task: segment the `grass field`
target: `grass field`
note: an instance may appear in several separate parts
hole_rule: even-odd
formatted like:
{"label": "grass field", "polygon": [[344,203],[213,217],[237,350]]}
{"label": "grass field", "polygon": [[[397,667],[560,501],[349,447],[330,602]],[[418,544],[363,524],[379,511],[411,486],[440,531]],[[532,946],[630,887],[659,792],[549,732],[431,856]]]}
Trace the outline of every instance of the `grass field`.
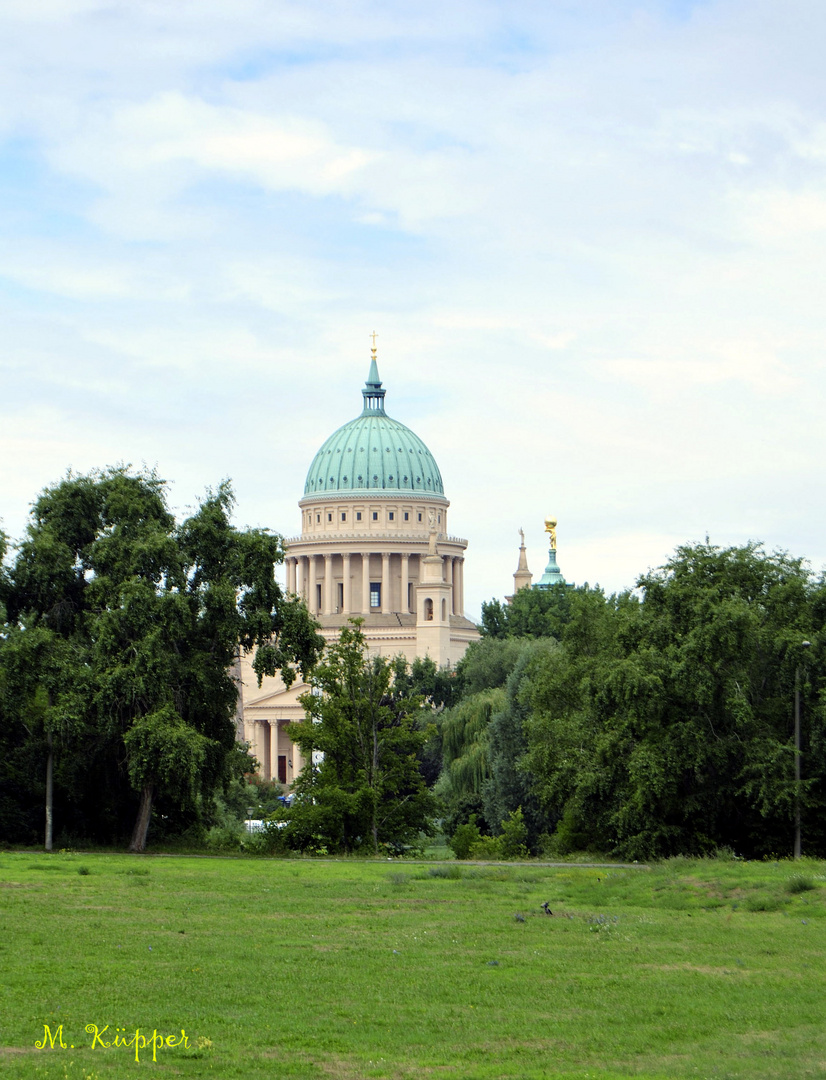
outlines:
{"label": "grass field", "polygon": [[[826,1075],[826,865],[677,860],[649,868],[235,859],[68,854],[0,853],[0,1076],[45,1080],[110,1080],[139,1076],[281,1078],[610,1078],[795,1078]],[[183,1028],[187,1044],[152,1050],[152,1034],[180,1041]],[[56,1044],[38,1050],[47,1024]],[[548,918],[539,907],[547,899],[554,914]]]}

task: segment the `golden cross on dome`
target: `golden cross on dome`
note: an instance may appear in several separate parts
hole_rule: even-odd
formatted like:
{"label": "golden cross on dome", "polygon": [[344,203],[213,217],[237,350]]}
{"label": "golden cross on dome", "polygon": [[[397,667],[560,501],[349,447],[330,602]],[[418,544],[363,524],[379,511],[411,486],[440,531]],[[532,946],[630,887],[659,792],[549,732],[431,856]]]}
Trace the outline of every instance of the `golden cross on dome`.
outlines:
{"label": "golden cross on dome", "polygon": [[371,335],[372,341],[372,348],[371,350],[374,354],[376,351],[376,342],[377,334],[374,330]]}

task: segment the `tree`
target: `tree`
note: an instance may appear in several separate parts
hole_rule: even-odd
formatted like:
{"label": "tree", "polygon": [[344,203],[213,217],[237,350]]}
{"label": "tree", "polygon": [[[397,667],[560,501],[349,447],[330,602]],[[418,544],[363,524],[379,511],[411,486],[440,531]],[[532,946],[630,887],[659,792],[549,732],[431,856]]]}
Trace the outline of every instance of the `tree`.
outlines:
{"label": "tree", "polygon": [[483,786],[484,817],[487,821],[499,823],[518,810],[526,831],[527,842],[536,851],[539,838],[548,828],[547,815],[542,812],[535,790],[534,779],[526,765],[528,742],[525,727],[530,714],[530,696],[534,670],[541,658],[560,649],[558,643],[550,638],[521,641],[522,648],[516,663],[507,680],[503,707],[493,714],[489,729],[490,776]]}
{"label": "tree", "polygon": [[[114,468],[80,477],[71,475],[39,496],[11,572],[6,605],[18,650],[32,657],[25,697],[47,696],[42,726],[48,735],[57,731],[59,718],[72,720],[74,731],[85,730],[83,753],[89,757],[88,773],[75,778],[82,788],[103,777],[93,794],[102,807],[111,799],[115,819],[139,796],[130,849],[144,850],[153,804],[158,798],[180,805],[210,794],[223,781],[235,741],[234,714],[237,691],[231,672],[239,649],[257,649],[254,665],[259,677],[280,670],[288,685],[299,671],[306,676],[324,645],[301,602],[283,596],[272,569],[284,557],[280,537],[262,530],[237,531],[229,521],[234,498],[228,483],[207,494],[196,513],[178,526],[167,506],[164,482],[153,473]],[[12,663],[8,670],[20,672],[23,665]],[[73,793],[82,801],[88,790]]]}
{"label": "tree", "polygon": [[464,699],[483,690],[503,687],[529,642],[510,637],[503,639],[482,638],[478,641],[472,642],[457,666],[456,673],[459,694],[451,704],[455,704]]}
{"label": "tree", "polygon": [[632,858],[708,852],[725,845],[750,856],[790,850],[794,796],[792,704],[795,670],[802,661],[801,641],[813,640],[804,695],[807,724],[803,802],[810,849],[824,850],[817,810],[823,806],[826,767],[816,749],[824,744],[822,707],[815,688],[822,671],[823,583],[816,583],[802,561],[782,553],[766,554],[757,543],[723,550],[708,543],[682,546],[664,567],[639,579],[642,603],[629,596],[616,597],[602,610],[577,604],[562,635],[562,649],[546,658],[536,670],[532,688],[526,761],[546,810],[556,820],[559,845],[586,844]]}
{"label": "tree", "polygon": [[301,697],[307,719],[290,727],[290,736],[307,761],[295,785],[296,799],[288,815],[287,842],[299,848],[320,847],[348,852],[368,847],[377,854],[382,846],[399,851],[417,842],[420,834],[432,835],[435,803],[421,773],[418,756],[429,734],[420,721],[431,712],[420,697],[408,693],[405,663],[368,655],[360,619],[351,619],[312,674],[312,690]]}
{"label": "tree", "polygon": [[[483,791],[491,775],[490,746],[490,729],[492,717],[505,706],[505,691],[501,686],[482,690],[466,697],[457,705],[441,714],[439,721],[443,752],[443,768],[436,787],[437,794],[444,800],[446,807],[446,827],[451,834],[457,826],[470,821],[472,815],[483,817]],[[489,829],[498,825],[498,820],[484,820],[485,827]]]}
{"label": "tree", "polygon": [[87,711],[91,689],[85,651],[79,646],[76,634],[64,636],[44,625],[35,623],[27,627],[8,627],[2,647],[2,691],[9,728],[5,737],[14,743],[13,728],[18,727],[18,747],[45,753],[45,850],[50,851],[53,845],[55,744],[62,751],[76,753],[88,736]]}
{"label": "tree", "polygon": [[572,594],[577,591],[589,591],[588,584],[575,589],[564,584],[557,584],[548,589],[525,588],[518,591],[508,605],[496,600],[482,604],[482,616],[481,629],[484,637],[498,638],[515,637],[559,637],[570,616]]}
{"label": "tree", "polygon": [[6,599],[9,586],[8,573],[4,562],[7,550],[8,541],[5,533],[0,528],[0,626],[4,625],[6,620]]}

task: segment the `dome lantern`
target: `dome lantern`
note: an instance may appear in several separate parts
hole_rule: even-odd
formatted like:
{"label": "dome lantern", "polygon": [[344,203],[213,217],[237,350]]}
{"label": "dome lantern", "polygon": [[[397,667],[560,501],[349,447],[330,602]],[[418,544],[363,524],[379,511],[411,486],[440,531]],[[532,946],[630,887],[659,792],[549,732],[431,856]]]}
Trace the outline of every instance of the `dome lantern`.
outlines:
{"label": "dome lantern", "polygon": [[378,372],[375,339],[377,335],[374,330],[372,335],[373,343],[371,350],[371,365],[365,387],[362,391],[364,400],[363,415],[386,415],[384,409],[384,400],[386,392],[383,388]]}

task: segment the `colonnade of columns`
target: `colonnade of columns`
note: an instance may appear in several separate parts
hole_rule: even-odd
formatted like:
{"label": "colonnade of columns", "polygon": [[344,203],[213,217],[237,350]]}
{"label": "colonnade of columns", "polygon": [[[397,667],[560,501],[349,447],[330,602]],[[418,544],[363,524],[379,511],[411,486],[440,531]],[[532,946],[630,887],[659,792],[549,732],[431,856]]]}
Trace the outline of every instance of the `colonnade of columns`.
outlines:
{"label": "colonnade of columns", "polygon": [[[311,613],[321,615],[344,614],[391,614],[398,610],[408,613],[416,607],[409,599],[411,578],[409,553],[399,553],[400,567],[396,575],[391,575],[391,552],[362,552],[342,553],[340,577],[333,569],[334,554],[288,555],[285,560],[288,593],[303,596]],[[463,556],[444,556],[444,578],[452,587],[452,615],[464,614],[463,576]],[[360,560],[361,580],[361,595],[356,605],[352,587],[352,558]],[[371,603],[371,582],[380,583],[380,603],[375,605]],[[393,605],[394,596],[391,582],[395,579],[399,581],[398,593],[400,604]],[[376,564],[377,559],[381,559],[381,571],[374,576]],[[336,584],[342,584],[341,592],[337,593]],[[320,596],[317,585],[321,585]]]}
{"label": "colonnade of columns", "polygon": [[[284,731],[285,721],[259,719],[254,721],[255,731],[253,738],[253,749],[259,761],[262,776],[267,780],[276,780],[282,784],[291,785],[298,774],[300,754]],[[294,769],[294,760],[298,767]]]}

